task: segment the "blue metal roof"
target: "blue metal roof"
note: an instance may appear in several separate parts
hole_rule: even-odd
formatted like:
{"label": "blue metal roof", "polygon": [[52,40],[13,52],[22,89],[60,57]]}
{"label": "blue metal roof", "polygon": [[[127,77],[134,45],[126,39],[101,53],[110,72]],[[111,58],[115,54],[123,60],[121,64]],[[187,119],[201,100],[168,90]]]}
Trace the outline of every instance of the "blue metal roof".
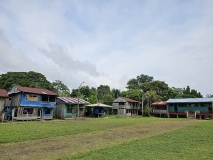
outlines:
{"label": "blue metal roof", "polygon": [[207,102],[213,102],[213,98],[183,98],[181,99],[170,99],[167,101],[165,102],[170,103],[192,103]]}

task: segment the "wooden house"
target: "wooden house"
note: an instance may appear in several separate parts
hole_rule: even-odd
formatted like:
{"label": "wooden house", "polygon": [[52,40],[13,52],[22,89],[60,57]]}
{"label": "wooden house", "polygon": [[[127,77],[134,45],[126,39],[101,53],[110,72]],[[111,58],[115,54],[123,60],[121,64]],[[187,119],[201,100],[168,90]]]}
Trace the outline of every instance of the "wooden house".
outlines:
{"label": "wooden house", "polygon": [[53,108],[55,108],[56,104],[56,100],[57,94],[53,92],[46,89],[42,89],[26,87],[16,86],[12,88],[10,92],[9,93],[8,91],[9,99],[6,104],[7,108],[10,108],[12,111],[12,120],[26,120],[45,119],[53,119]]}
{"label": "wooden house", "polygon": [[168,113],[168,117],[193,117],[197,118],[196,117],[201,119],[202,118],[213,118],[213,98],[186,98],[182,99],[170,99],[167,101]]}
{"label": "wooden house", "polygon": [[167,115],[167,105],[166,101],[162,101],[158,102],[155,102],[151,104],[151,105],[153,116],[162,117],[166,117]]}
{"label": "wooden house", "polygon": [[115,99],[113,103],[113,114],[116,114],[126,116],[134,116],[138,115],[138,112],[140,108],[139,106],[139,102],[129,98],[120,97],[120,98]]}
{"label": "wooden house", "polygon": [[3,122],[5,113],[5,108],[4,110],[5,106],[5,102],[8,97],[7,91],[3,89],[0,89],[0,117],[2,122]]}
{"label": "wooden house", "polygon": [[63,119],[68,118],[72,118],[77,116],[77,111],[78,103],[79,101],[79,116],[82,117],[84,116],[85,109],[85,105],[90,103],[84,100],[80,99],[79,100],[78,102],[78,98],[64,97],[57,97],[56,109],[55,107],[54,112],[54,113],[56,117],[56,118]]}

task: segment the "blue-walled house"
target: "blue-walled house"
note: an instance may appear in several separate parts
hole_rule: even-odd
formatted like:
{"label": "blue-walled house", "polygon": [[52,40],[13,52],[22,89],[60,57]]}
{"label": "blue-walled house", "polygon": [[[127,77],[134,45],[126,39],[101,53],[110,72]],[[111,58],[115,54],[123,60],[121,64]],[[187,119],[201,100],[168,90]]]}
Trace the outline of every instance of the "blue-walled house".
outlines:
{"label": "blue-walled house", "polygon": [[8,91],[9,99],[6,104],[6,107],[12,110],[12,114],[11,116],[12,120],[26,120],[45,119],[53,119],[53,110],[56,106],[56,97],[59,96],[55,93],[46,89],[33,88],[27,87],[16,86],[15,85],[9,93]]}
{"label": "blue-walled house", "polygon": [[201,119],[202,118],[213,118],[213,98],[184,98],[180,99],[168,99],[170,100],[166,101],[167,105],[167,111],[168,117],[187,117],[191,115],[191,116],[196,118],[196,117]]}

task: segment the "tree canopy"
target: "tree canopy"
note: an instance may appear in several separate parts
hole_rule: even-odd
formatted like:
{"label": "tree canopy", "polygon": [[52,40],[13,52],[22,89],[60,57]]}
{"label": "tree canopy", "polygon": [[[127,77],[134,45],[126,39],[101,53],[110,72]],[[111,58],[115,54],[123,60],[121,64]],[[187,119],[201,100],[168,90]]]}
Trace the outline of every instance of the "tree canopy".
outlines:
{"label": "tree canopy", "polygon": [[43,74],[32,71],[28,71],[30,72],[8,72],[5,74],[1,74],[0,77],[0,88],[4,89],[8,91],[12,89],[12,87],[17,86],[21,86],[32,87],[37,88],[48,89],[53,91],[53,88],[51,84],[46,78]]}
{"label": "tree canopy", "polygon": [[52,85],[54,92],[58,94],[59,96],[63,96],[68,97],[70,96],[70,91],[68,87],[64,84],[61,82],[63,81],[57,80],[56,81],[52,83]]}
{"label": "tree canopy", "polygon": [[[81,86],[80,91],[79,88],[73,89],[71,93],[68,87],[64,84],[63,84],[61,80],[55,80],[55,82],[50,83],[43,74],[32,71],[27,72],[9,72],[0,75],[0,88],[5,89],[8,91],[14,86],[22,86],[48,89],[56,93],[61,96],[65,96],[78,97],[78,93],[79,93],[79,97],[91,103],[96,103],[100,102],[112,105],[114,99],[121,97],[125,97],[133,99],[139,101],[143,100],[148,107],[151,103],[155,101],[165,101],[171,98],[200,98],[202,97],[201,93],[194,89],[192,89],[188,86],[185,88],[181,88],[169,87],[167,83],[163,81],[156,80],[151,76],[143,74],[139,75],[135,78],[130,79],[127,83],[127,91],[121,91],[115,88],[111,89],[109,85],[101,85],[96,88],[87,86]],[[207,97],[213,97],[210,93]]]}

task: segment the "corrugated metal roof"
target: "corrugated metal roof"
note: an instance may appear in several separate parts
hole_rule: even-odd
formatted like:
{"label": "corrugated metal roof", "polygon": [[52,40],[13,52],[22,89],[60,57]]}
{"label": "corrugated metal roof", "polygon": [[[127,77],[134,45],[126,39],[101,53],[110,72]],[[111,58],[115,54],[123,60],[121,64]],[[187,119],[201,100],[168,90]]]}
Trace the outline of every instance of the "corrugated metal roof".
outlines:
{"label": "corrugated metal roof", "polygon": [[99,107],[108,108],[112,108],[114,106],[105,105],[107,104],[98,103],[96,104],[91,104],[86,106],[91,107]]}
{"label": "corrugated metal roof", "polygon": [[167,104],[166,101],[158,101],[160,102],[155,102],[151,104],[153,105],[166,105]]}
{"label": "corrugated metal roof", "polygon": [[4,89],[0,89],[0,97],[8,97],[7,91]]}
{"label": "corrugated metal roof", "polygon": [[57,96],[57,94],[53,92],[46,89],[33,88],[29,87],[16,86],[12,88],[12,90],[7,94],[11,94],[21,92],[31,93],[38,94],[52,95]]}
{"label": "corrugated metal roof", "polygon": [[[65,102],[65,103],[78,104],[78,98],[66,97],[56,97],[58,98]],[[90,103],[84,100],[80,99],[79,99],[79,104],[88,104]]]}
{"label": "corrugated metal roof", "polygon": [[167,101],[165,102],[170,103],[192,103],[207,102],[213,102],[213,98],[183,98],[181,99],[170,99]]}
{"label": "corrugated metal roof", "polygon": [[116,99],[115,98],[114,102],[138,102],[138,101],[128,98],[120,97]]}

